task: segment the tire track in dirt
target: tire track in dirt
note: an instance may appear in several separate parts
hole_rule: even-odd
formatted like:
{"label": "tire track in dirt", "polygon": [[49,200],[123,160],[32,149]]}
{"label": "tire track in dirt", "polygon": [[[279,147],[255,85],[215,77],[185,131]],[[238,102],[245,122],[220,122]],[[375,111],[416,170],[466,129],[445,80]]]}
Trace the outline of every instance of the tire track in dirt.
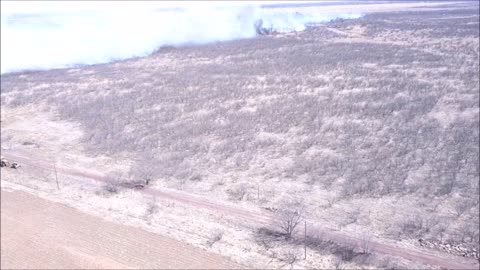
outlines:
{"label": "tire track in dirt", "polygon": [[[265,211],[258,211],[248,210],[208,199],[204,197],[196,195],[183,193],[170,190],[164,191],[157,189],[145,188],[137,191],[150,195],[172,200],[195,207],[203,208],[238,218],[260,225],[266,225],[274,223],[274,218],[273,214]],[[382,254],[401,257],[408,260],[448,269],[479,269],[479,263],[472,259],[465,259],[456,257],[448,256],[443,257],[423,251],[413,250],[391,244],[382,243],[372,240],[370,242],[370,248],[372,252],[377,252]],[[315,237],[336,242],[358,246],[362,244],[362,239],[355,237],[317,225],[311,225],[309,229],[310,237]],[[43,160],[33,160],[27,155],[2,149],[2,155],[11,160],[25,165],[53,171],[53,167],[50,163]],[[85,172],[78,169],[62,167],[57,167],[57,171],[67,175],[78,176],[105,183],[110,180],[103,175]]]}

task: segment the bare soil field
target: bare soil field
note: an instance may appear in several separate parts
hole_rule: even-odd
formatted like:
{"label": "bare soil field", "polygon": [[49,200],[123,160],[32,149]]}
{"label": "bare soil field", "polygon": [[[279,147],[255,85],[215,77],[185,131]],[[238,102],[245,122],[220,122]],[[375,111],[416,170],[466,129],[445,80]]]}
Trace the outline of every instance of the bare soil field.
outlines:
{"label": "bare soil field", "polygon": [[201,268],[216,269],[235,269],[242,268],[237,264],[233,263],[222,257],[174,240],[136,228],[126,226],[105,221],[100,218],[85,214],[77,210],[59,203],[52,202],[24,192],[18,191],[8,192],[2,190],[1,195],[1,269],[23,268],[50,269],[89,269],[93,268],[114,269],[140,268],[147,269],[197,269]]}
{"label": "bare soil field", "polygon": [[[121,223],[164,236],[222,255],[239,264],[255,268],[457,268],[478,269],[479,233],[479,6],[476,2],[444,3],[440,5],[418,5],[374,12],[356,20],[341,20],[310,28],[303,32],[273,35],[208,45],[165,48],[148,57],[100,65],[45,71],[1,75],[1,144],[3,156],[22,165],[19,169],[2,168],[2,190],[21,190],[45,199],[65,204],[110,222]],[[287,213],[301,213],[309,228],[306,237],[299,226],[288,236],[279,220]],[[139,266],[115,260],[120,265]],[[304,243],[309,257],[304,259]],[[285,207],[284,201],[296,202]]]}

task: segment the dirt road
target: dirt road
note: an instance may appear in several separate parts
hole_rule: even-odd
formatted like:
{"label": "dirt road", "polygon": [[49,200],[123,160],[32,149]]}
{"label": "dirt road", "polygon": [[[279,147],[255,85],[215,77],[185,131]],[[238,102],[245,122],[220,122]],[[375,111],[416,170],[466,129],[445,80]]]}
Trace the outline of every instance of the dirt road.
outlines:
{"label": "dirt road", "polygon": [[240,266],[222,257],[174,240],[136,228],[113,223],[82,213],[77,210],[61,204],[45,200],[27,193],[18,191],[11,192],[1,191],[1,198],[1,268],[35,268],[39,269],[50,268],[64,269],[71,268],[79,269],[96,268],[112,269],[125,268],[163,269],[172,268],[187,268],[191,269],[206,268],[240,268]]}
{"label": "dirt road", "polygon": [[[274,218],[270,212],[265,211],[245,209],[216,201],[200,196],[172,190],[164,191],[157,189],[151,189],[147,188],[139,191],[151,195],[172,200],[193,206],[210,209],[222,214],[232,216],[246,220],[254,224],[270,224]],[[473,259],[466,259],[445,254],[445,256],[440,256],[426,251],[414,250],[390,244],[381,243],[372,239],[370,243],[371,250],[374,252],[401,257],[405,259],[430,265],[434,267],[438,267],[450,269],[479,269],[479,263]],[[339,242],[360,246],[362,239],[355,237],[317,225],[312,225],[309,230],[312,237],[317,236],[324,240],[341,241]],[[16,152],[8,150],[2,150],[2,155],[13,161],[19,162],[25,166],[29,166],[40,167],[47,170],[52,170],[51,164],[34,158],[26,153]],[[80,176],[99,181],[104,181],[108,180],[105,176],[98,174],[86,173],[78,169],[62,167],[57,167],[58,171],[68,175]]]}

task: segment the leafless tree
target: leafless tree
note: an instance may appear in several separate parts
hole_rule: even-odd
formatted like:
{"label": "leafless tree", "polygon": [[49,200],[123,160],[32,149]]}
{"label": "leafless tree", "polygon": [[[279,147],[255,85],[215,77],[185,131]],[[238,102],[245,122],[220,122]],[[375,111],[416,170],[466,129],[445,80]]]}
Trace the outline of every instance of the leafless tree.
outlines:
{"label": "leafless tree", "polygon": [[304,217],[305,211],[305,207],[302,201],[296,200],[292,200],[288,199],[280,202],[279,206],[276,208],[278,209],[275,213],[275,221],[278,225],[281,230],[285,235],[285,239],[290,239],[296,228],[301,221]]}
{"label": "leafless tree", "polygon": [[461,240],[463,243],[467,243],[478,242],[479,240],[479,235],[478,226],[478,222],[476,225],[463,223],[460,227],[459,230],[461,238]]}
{"label": "leafless tree", "polygon": [[372,238],[370,234],[368,233],[364,233],[361,238],[360,246],[362,254],[370,254],[371,252],[371,238]]}
{"label": "leafless tree", "polygon": [[335,269],[340,270],[344,270],[345,268],[345,267],[344,263],[342,259],[338,257],[335,257],[334,261],[333,262],[334,267],[335,265]]}
{"label": "leafless tree", "polygon": [[60,190],[58,178],[57,170],[55,162],[53,164],[55,176],[57,190]]}
{"label": "leafless tree", "polygon": [[138,161],[132,167],[129,172],[129,178],[133,180],[138,180],[143,181],[145,185],[149,185],[154,178],[159,174],[159,167],[154,158],[153,154],[149,153],[143,153]]}
{"label": "leafless tree", "polygon": [[447,233],[448,225],[444,223],[440,223],[436,225],[438,226],[434,226],[432,230],[432,235],[436,236],[441,241],[443,241],[446,231]]}

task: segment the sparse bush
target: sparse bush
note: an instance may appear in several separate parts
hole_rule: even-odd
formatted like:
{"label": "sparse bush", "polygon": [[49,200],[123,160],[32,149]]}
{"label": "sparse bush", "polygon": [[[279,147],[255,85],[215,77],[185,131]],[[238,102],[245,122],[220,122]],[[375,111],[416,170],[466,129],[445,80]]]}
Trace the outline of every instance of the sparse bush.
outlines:
{"label": "sparse bush", "polygon": [[262,241],[266,241],[270,242],[273,241],[277,241],[284,240],[286,235],[284,232],[264,227],[262,227],[255,231],[255,236],[257,240]]}
{"label": "sparse bush", "polygon": [[254,238],[256,243],[265,249],[265,251],[269,251],[274,245],[274,241],[279,241],[280,239],[284,239],[284,235],[275,231],[269,229],[264,227],[255,230],[254,233]]}
{"label": "sparse bush", "polygon": [[338,199],[336,196],[331,196],[326,199],[327,201],[328,208],[329,206],[330,208],[335,204]]}
{"label": "sparse bush", "polygon": [[355,256],[359,255],[359,253],[355,252],[355,248],[344,245],[339,245],[335,248],[337,249],[333,251],[333,254],[335,254],[343,261],[349,262],[352,261]]}
{"label": "sparse bush", "polygon": [[103,185],[103,191],[104,191],[108,194],[117,194],[119,192],[119,188],[118,184],[116,184],[112,182],[108,182],[107,184]]}
{"label": "sparse bush", "polygon": [[189,180],[192,181],[197,182],[202,181],[203,178],[201,174],[197,173],[196,173],[192,175]]}
{"label": "sparse bush", "polygon": [[402,232],[408,235],[409,235],[417,237],[423,234],[424,230],[424,223],[422,218],[418,215],[413,215],[405,219],[401,225],[402,231]]}
{"label": "sparse bush", "polygon": [[295,252],[291,250],[289,250],[277,256],[277,259],[282,262],[287,263],[285,264],[290,265],[290,268],[293,269],[295,262],[297,262],[300,256]]}
{"label": "sparse bush", "polygon": [[123,172],[118,171],[114,171],[107,174],[106,179],[110,186],[115,186],[115,188],[120,189],[118,188],[133,189],[140,189],[145,188],[146,184],[144,180],[138,180],[134,178],[127,178]]}
{"label": "sparse bush", "polygon": [[212,247],[213,245],[214,244],[222,239],[224,233],[223,230],[216,230],[212,232],[208,239],[206,244],[207,244],[208,247]]}
{"label": "sparse bush", "polygon": [[145,213],[145,217],[149,217],[159,212],[160,209],[156,201],[157,200],[151,200],[147,205]]}
{"label": "sparse bush", "polygon": [[246,195],[248,190],[247,186],[248,185],[244,183],[240,183],[232,188],[226,190],[228,194],[230,199],[234,200],[239,201],[243,200]]}
{"label": "sparse bush", "polygon": [[467,199],[459,199],[455,202],[454,207],[455,212],[457,215],[457,217],[459,217],[466,211],[470,208],[472,207],[472,201]]}
{"label": "sparse bush", "polygon": [[356,223],[360,217],[361,212],[360,209],[354,209],[353,211],[345,213],[344,216],[343,221],[341,221],[339,225],[342,227],[348,225]]}

